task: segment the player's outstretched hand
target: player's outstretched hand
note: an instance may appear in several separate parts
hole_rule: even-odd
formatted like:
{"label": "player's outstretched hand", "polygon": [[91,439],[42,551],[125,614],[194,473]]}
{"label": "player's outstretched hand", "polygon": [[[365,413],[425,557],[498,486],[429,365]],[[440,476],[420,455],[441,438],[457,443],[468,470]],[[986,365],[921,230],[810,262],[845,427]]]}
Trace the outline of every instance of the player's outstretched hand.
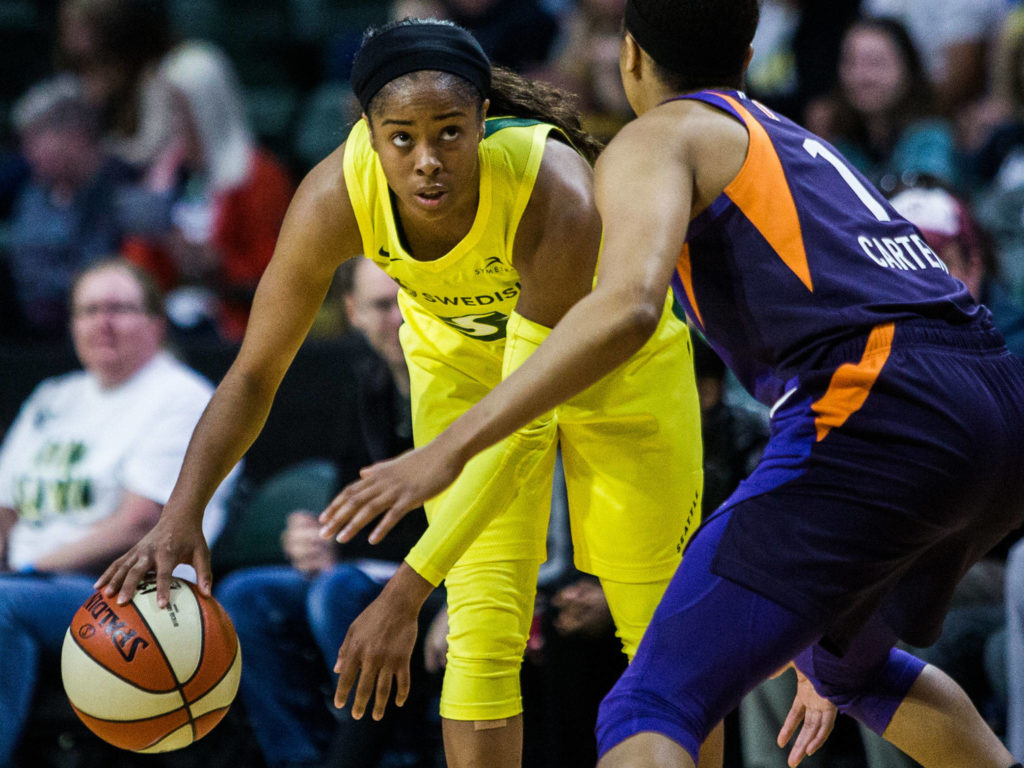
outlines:
{"label": "player's outstretched hand", "polygon": [[375,518],[382,517],[369,536],[370,543],[378,543],[405,515],[445,489],[456,479],[464,464],[447,453],[440,443],[434,441],[422,447],[405,453],[393,459],[377,463],[361,470],[359,479],[343,489],[319,516],[321,526],[320,535],[325,538],[334,537],[340,542],[347,542]]}
{"label": "player's outstretched hand", "polygon": [[180,563],[192,564],[196,571],[198,588],[204,596],[210,596],[212,585],[209,550],[200,524],[178,517],[164,514],[153,528],[134,546],[110,565],[94,584],[94,588],[102,591],[108,598],[117,594],[117,604],[126,604],[131,600],[138,584],[147,574],[156,572],[157,602],[160,607],[165,607],[169,602],[170,582],[173,569]]}
{"label": "player's outstretched hand", "polygon": [[799,727],[800,731],[788,757],[788,765],[794,768],[807,756],[815,753],[825,742],[833,729],[837,713],[835,705],[818,695],[808,678],[794,667],[797,677],[797,691],[789,713],[779,733],[777,742],[780,747],[785,747]]}
{"label": "player's outstretched hand", "polygon": [[354,685],[355,691],[350,710],[353,719],[362,719],[372,696],[373,700],[372,718],[379,721],[384,715],[393,684],[396,684],[395,705],[403,706],[410,691],[410,662],[417,634],[417,611],[402,610],[391,602],[386,591],[367,607],[350,626],[339,652],[334,670],[339,676],[334,702],[336,707],[344,708]]}

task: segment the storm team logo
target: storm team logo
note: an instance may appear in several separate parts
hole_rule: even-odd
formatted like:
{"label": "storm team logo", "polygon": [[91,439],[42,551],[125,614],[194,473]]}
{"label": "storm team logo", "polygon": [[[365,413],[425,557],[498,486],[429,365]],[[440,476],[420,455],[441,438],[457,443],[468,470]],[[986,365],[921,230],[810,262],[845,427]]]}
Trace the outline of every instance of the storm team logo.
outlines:
{"label": "storm team logo", "polygon": [[485,314],[464,315],[455,317],[438,317],[442,321],[463,334],[479,340],[487,341],[505,338],[508,316],[497,311]]}

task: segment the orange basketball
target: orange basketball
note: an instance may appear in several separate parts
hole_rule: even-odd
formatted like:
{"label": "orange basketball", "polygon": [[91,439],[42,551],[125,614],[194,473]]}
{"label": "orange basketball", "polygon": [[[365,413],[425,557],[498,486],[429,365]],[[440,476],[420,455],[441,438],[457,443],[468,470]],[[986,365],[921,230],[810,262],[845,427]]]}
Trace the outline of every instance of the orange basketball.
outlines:
{"label": "orange basketball", "polygon": [[64,638],[61,665],[64,688],[76,713],[90,730],[114,746],[137,752],[161,752],[183,748],[208,733],[226,713],[237,691],[241,669],[241,652],[235,631],[225,611],[214,599],[202,597],[190,582],[173,578],[168,608],[157,608],[155,581],[141,582],[131,602],[123,606],[97,592],[78,609]]}

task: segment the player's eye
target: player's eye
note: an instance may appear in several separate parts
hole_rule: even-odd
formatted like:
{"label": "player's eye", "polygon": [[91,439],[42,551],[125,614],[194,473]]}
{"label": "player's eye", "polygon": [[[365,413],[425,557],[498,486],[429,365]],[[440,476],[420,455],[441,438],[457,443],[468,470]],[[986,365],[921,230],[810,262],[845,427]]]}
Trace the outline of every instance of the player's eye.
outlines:
{"label": "player's eye", "polygon": [[444,140],[450,141],[458,138],[461,134],[461,129],[457,126],[447,126],[441,130],[441,138]]}
{"label": "player's eye", "polygon": [[404,148],[408,147],[411,143],[411,138],[409,134],[404,132],[398,132],[393,134],[391,138],[392,143],[397,147]]}

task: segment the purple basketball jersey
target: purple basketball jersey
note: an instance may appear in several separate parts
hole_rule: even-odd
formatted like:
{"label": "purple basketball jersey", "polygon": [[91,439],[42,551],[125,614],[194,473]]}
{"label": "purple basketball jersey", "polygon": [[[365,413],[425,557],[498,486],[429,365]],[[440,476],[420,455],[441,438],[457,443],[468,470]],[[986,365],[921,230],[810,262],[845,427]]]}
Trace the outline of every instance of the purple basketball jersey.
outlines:
{"label": "purple basketball jersey", "polygon": [[941,319],[953,324],[968,323],[982,312],[963,285],[955,280],[915,227],[899,215],[876,189],[825,141],[737,91],[704,91],[678,98],[701,101],[732,115],[746,126],[750,137],[747,159],[736,177],[710,206],[691,222],[672,282],[677,300],[749,391],[767,405],[775,401],[794,374],[812,367],[837,342],[864,335],[879,324],[914,318]]}

